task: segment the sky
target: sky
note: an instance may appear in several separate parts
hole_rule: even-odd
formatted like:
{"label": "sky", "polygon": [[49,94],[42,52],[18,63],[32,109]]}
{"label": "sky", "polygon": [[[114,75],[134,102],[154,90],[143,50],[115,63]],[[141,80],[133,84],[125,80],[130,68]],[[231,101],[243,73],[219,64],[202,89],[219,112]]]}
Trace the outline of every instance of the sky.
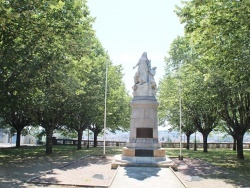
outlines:
{"label": "sky", "polygon": [[184,26],[180,24],[180,21],[175,12],[175,5],[182,6],[181,0],[88,0],[87,4],[89,8],[91,16],[96,18],[93,27],[96,32],[96,34],[102,45],[108,53],[113,64],[116,65],[122,65],[124,75],[123,80],[126,85],[126,88],[132,96],[132,87],[135,83],[133,78],[136,71],[137,70],[132,68],[137,64],[143,52],[147,52],[148,57],[151,61],[152,67],[157,66],[155,80],[159,86],[159,80],[163,78],[165,64],[164,57],[167,57],[170,45],[175,38],[184,34]]}

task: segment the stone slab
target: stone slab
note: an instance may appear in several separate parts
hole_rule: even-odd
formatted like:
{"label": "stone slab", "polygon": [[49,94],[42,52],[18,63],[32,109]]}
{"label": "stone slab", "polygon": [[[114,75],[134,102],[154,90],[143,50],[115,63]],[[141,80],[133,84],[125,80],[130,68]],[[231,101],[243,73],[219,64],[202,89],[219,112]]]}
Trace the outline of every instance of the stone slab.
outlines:
{"label": "stone slab", "polygon": [[125,188],[129,187],[138,188],[144,187],[142,188],[160,188],[164,187],[183,188],[185,187],[170,168],[148,167],[118,167],[116,175],[111,184],[110,188]]}
{"label": "stone slab", "polygon": [[170,168],[170,166],[173,170],[177,170],[178,168],[176,164],[169,158],[167,156],[163,157],[138,157],[132,156],[134,157],[129,156],[115,155],[115,159],[111,164],[111,168],[114,169],[118,168],[119,166],[123,167],[130,166],[135,166],[142,167],[140,166],[147,167],[153,167]]}
{"label": "stone slab", "polygon": [[[123,147],[122,154],[122,156],[142,156],[159,157],[165,157],[165,149],[161,148],[144,148],[146,149],[140,148],[131,148]],[[144,153],[145,155],[142,154]]]}
{"label": "stone slab", "polygon": [[122,153],[123,156],[135,156],[135,149],[123,148]]}
{"label": "stone slab", "polygon": [[133,101],[144,100],[157,101],[157,99],[153,96],[134,96],[133,99]]}
{"label": "stone slab", "polygon": [[161,143],[156,143],[150,142],[152,143],[146,142],[139,142],[133,143],[135,142],[131,143],[132,142],[127,142],[126,145],[127,148],[135,148],[146,149],[148,148],[151,149],[149,148],[154,149],[160,149],[161,147]]}
{"label": "stone slab", "polygon": [[156,157],[160,157],[165,156],[165,149],[161,148],[162,149],[154,150],[154,156]]}

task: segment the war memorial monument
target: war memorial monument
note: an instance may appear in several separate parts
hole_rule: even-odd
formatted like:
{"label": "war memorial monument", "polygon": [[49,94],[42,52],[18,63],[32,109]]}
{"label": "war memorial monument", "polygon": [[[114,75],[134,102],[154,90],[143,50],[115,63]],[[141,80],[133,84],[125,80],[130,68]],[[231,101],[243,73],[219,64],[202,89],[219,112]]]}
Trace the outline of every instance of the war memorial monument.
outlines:
{"label": "war memorial monument", "polygon": [[165,154],[165,149],[161,148],[161,144],[158,140],[158,126],[157,109],[159,105],[155,96],[156,96],[157,87],[155,82],[154,77],[156,73],[156,67],[151,67],[151,62],[148,58],[146,52],[144,52],[138,63],[132,68],[134,69],[138,67],[138,69],[134,77],[133,95],[133,99],[130,103],[132,110],[130,124],[130,131],[129,140],[126,144],[122,151],[122,154],[115,156],[115,160],[112,164],[112,168],[116,168],[119,166],[134,166],[138,165],[151,166],[170,167],[176,168],[176,166]]}

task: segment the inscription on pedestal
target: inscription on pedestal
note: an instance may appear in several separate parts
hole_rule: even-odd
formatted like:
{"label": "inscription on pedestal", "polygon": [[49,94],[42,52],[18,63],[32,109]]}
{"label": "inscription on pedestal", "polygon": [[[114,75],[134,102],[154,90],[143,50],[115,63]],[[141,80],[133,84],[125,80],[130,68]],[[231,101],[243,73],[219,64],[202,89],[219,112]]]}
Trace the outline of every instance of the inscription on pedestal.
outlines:
{"label": "inscription on pedestal", "polygon": [[143,150],[139,149],[138,151],[136,148],[135,152],[135,156],[148,157],[153,157],[154,155],[154,151],[152,150]]}
{"label": "inscription on pedestal", "polygon": [[137,128],[136,131],[136,137],[139,138],[153,138],[153,128]]}

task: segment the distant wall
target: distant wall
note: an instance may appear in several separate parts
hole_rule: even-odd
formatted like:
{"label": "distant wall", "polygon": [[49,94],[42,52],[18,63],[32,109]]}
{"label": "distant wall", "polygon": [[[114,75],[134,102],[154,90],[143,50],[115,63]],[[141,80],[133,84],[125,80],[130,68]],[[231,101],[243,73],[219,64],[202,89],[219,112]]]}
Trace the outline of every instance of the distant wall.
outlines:
{"label": "distant wall", "polygon": [[5,129],[0,129],[0,143],[8,143],[8,137],[9,139],[8,134],[5,133]]}
{"label": "distant wall", "polygon": [[[56,145],[77,145],[77,142],[79,141],[72,139],[58,139],[54,138],[53,140],[54,140],[53,144]],[[208,148],[231,148],[233,147],[233,143],[208,143]],[[108,146],[113,146],[124,147],[126,146],[126,142],[116,141],[105,141],[105,145]],[[176,142],[175,143],[171,142],[161,142],[163,148],[180,148],[180,143]],[[244,143],[243,145],[244,149],[250,149],[250,143]],[[82,145],[87,146],[88,142],[88,140],[82,140]],[[203,143],[197,143],[197,148],[203,148]],[[103,141],[98,141],[97,144],[99,146],[103,146]],[[89,146],[92,146],[94,142],[92,141],[94,140],[89,140]],[[182,147],[185,148],[186,148],[187,143],[182,143]],[[194,148],[194,143],[190,143],[190,148]]]}
{"label": "distant wall", "polygon": [[[11,138],[10,135],[6,129],[0,129],[0,143],[6,143],[15,144],[16,142],[16,134],[14,134]],[[20,143],[21,145],[26,144],[37,144],[37,139],[34,137],[30,135],[26,135],[26,136],[21,135]]]}

